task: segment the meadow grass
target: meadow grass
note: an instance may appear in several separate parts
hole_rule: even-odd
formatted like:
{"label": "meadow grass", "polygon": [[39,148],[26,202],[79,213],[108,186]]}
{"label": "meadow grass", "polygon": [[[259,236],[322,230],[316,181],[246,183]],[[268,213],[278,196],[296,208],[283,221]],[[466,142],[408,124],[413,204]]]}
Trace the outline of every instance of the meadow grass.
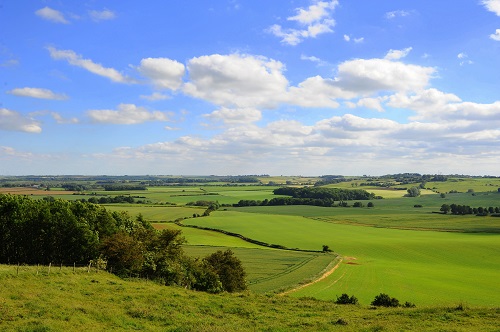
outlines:
{"label": "meadow grass", "polygon": [[[316,289],[325,285],[319,284],[304,289],[297,296],[308,295],[324,299],[332,299],[346,291],[353,293],[365,303],[382,291],[402,299],[423,305],[448,304],[464,301],[475,305],[500,306],[500,294],[498,287],[498,281],[500,277],[500,246],[499,235],[491,234],[472,234],[441,232],[400,230],[337,224],[329,223],[296,216],[272,215],[227,211],[213,213],[210,217],[185,220],[185,223],[221,229],[241,234],[260,241],[305,249],[319,250],[324,243],[343,256],[357,258],[323,281],[329,285],[320,291]],[[336,281],[344,272],[349,273],[344,283]]]}
{"label": "meadow grass", "polygon": [[249,293],[213,295],[174,287],[167,287],[151,282],[132,279],[124,280],[104,272],[74,272],[69,268],[46,275],[37,275],[28,269],[17,276],[14,266],[0,266],[0,331],[127,331],[137,330],[148,331],[350,331],[498,331],[498,321],[500,317],[500,309],[482,308],[467,306],[401,308],[372,310],[366,306],[345,306],[309,298],[298,299],[286,296],[264,295]]}

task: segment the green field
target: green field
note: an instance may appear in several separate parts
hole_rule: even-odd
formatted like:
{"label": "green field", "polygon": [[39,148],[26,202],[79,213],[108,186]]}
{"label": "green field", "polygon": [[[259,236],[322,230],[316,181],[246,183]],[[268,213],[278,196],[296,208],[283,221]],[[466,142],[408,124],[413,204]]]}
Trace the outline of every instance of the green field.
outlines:
{"label": "green field", "polygon": [[[475,305],[500,306],[499,278],[500,274],[500,235],[399,230],[328,223],[303,217],[226,211],[213,213],[211,217],[186,220],[184,223],[227,230],[269,243],[274,243],[293,248],[319,250],[324,243],[343,256],[357,258],[347,264],[343,264],[341,269],[322,282],[302,290],[294,295],[299,296],[305,295],[325,299],[334,299],[343,292],[355,294],[365,305],[378,293],[385,292],[402,299],[424,305],[456,303],[462,301]],[[345,278],[345,283],[335,280]]]}

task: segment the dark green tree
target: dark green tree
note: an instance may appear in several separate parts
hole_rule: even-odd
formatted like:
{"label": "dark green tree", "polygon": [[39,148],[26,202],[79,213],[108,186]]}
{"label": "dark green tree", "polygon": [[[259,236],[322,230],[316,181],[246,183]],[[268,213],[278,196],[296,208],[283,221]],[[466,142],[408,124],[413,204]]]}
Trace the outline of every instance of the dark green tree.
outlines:
{"label": "dark green tree", "polygon": [[246,290],[247,286],[245,278],[246,274],[241,262],[230,249],[223,251],[218,251],[204,258],[203,262],[205,266],[217,274],[222,285],[223,290],[229,292],[236,292]]}

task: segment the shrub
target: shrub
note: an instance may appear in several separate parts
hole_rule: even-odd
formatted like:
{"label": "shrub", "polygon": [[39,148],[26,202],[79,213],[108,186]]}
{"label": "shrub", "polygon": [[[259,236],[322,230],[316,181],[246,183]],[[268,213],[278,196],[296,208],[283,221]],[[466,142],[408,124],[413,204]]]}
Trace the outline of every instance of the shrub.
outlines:
{"label": "shrub", "polygon": [[358,299],[353,295],[354,296],[349,297],[349,295],[345,293],[343,293],[339,298],[337,295],[337,298],[335,302],[337,304],[356,304],[358,303]]}
{"label": "shrub", "polygon": [[415,304],[407,301],[403,304],[404,309],[405,308],[415,308],[416,306]]}
{"label": "shrub", "polygon": [[388,295],[384,293],[379,293],[381,294],[377,295],[371,303],[374,306],[393,307],[398,307],[399,305],[399,300],[395,298],[392,298]]}

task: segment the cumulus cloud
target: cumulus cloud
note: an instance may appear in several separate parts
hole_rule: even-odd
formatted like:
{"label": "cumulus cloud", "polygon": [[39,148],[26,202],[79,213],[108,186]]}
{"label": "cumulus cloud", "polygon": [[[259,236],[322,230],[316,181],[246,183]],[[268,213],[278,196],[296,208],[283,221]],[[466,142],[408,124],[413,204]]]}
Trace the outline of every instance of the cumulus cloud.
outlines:
{"label": "cumulus cloud", "polygon": [[212,113],[203,116],[213,121],[221,121],[227,124],[246,124],[258,121],[260,120],[262,116],[261,111],[254,109],[250,108],[236,109],[231,109],[223,107],[221,109],[213,111]]}
{"label": "cumulus cloud", "polygon": [[496,29],[495,33],[490,35],[490,38],[496,41],[500,41],[500,29]]}
{"label": "cumulus cloud", "polygon": [[176,90],[181,86],[183,77],[185,73],[185,69],[184,65],[174,60],[166,58],[147,58],[141,60],[140,66],[137,69],[141,74],[151,80],[154,85],[158,88]]}
{"label": "cumulus cloud", "polygon": [[300,43],[305,39],[310,38],[314,38],[323,33],[333,32],[332,28],[334,27],[335,21],[331,18],[332,12],[338,4],[337,0],[331,1],[317,1],[306,9],[300,8],[296,9],[296,15],[287,18],[288,21],[295,21],[303,28],[297,29],[293,28],[285,29],[280,25],[276,24],[270,27],[267,31],[282,39],[281,42],[290,45],[294,46]]}
{"label": "cumulus cloud", "polygon": [[406,64],[385,59],[378,59],[360,59],[350,60],[340,64],[338,68],[338,76],[334,84],[345,90],[355,92],[360,94],[386,90],[395,91],[411,91],[420,90],[426,87],[436,70],[431,67],[424,67],[416,65]]}
{"label": "cumulus cloud", "polygon": [[42,129],[40,123],[29,117],[27,117],[18,112],[14,111],[4,108],[0,108],[0,130],[9,131],[19,131],[29,133],[41,133]]}
{"label": "cumulus cloud", "polygon": [[402,50],[392,50],[392,49],[386,54],[385,59],[390,60],[398,60],[405,57],[409,54],[412,49],[412,47],[409,47]]}
{"label": "cumulus cloud", "polygon": [[482,3],[487,9],[487,10],[492,12],[496,14],[498,16],[500,16],[500,0],[483,0]]}
{"label": "cumulus cloud", "polygon": [[116,16],[116,14],[112,11],[107,9],[101,10],[103,11],[93,10],[89,11],[89,14],[92,20],[96,21],[110,20],[114,19]]}
{"label": "cumulus cloud", "polygon": [[106,77],[115,82],[122,83],[135,83],[135,80],[129,77],[123,75],[115,69],[111,68],[106,68],[100,64],[96,63],[89,59],[85,59],[80,55],[71,50],[58,50],[53,47],[46,47],[49,51],[52,58],[56,60],[65,60],[70,64],[84,69],[90,72],[100,76]]}
{"label": "cumulus cloud", "polygon": [[87,111],[87,115],[92,121],[96,123],[119,124],[131,125],[138,124],[150,121],[168,121],[169,117],[166,112],[156,111],[149,111],[143,107],[139,107],[133,104],[119,104],[117,110],[91,110]]}
{"label": "cumulus cloud", "polygon": [[216,54],[193,58],[188,62],[189,82],[185,84],[183,89],[185,93],[191,96],[209,101],[217,105],[233,108],[247,108],[274,107],[285,98],[284,94],[289,83],[283,73],[284,67],[281,62],[261,57],[237,54],[223,55]]}
{"label": "cumulus cloud", "polygon": [[8,93],[17,96],[36,98],[43,99],[60,100],[64,100],[69,98],[65,94],[59,94],[55,93],[48,89],[36,88],[25,87],[23,88],[16,88],[6,92]]}
{"label": "cumulus cloud", "polygon": [[45,20],[50,21],[56,23],[68,24],[69,22],[60,11],[58,11],[46,6],[46,7],[43,8],[36,11],[35,10],[35,14]]}

